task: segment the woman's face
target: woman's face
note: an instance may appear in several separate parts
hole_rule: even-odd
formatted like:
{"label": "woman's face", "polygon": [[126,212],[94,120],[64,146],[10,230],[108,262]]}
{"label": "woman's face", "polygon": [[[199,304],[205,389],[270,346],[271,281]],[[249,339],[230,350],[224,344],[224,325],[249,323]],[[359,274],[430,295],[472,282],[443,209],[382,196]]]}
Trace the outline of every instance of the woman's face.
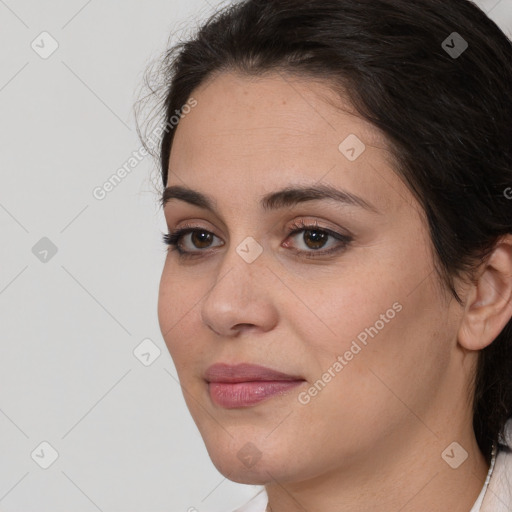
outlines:
{"label": "woman's face", "polygon": [[[170,157],[168,187],[185,187],[207,197],[213,209],[171,197],[164,208],[168,229],[197,228],[197,233],[185,233],[178,242],[181,249],[193,253],[187,259],[174,250],[168,253],[160,284],[158,313],[161,331],[175,364],[187,404],[216,468],[233,481],[260,484],[275,478],[282,482],[312,478],[328,471],[374,467],[408,445],[412,437],[434,443],[434,431],[442,433],[449,407],[459,402],[467,375],[458,366],[457,330],[460,315],[454,301],[447,302],[434,271],[428,231],[419,204],[394,172],[384,137],[342,103],[326,85],[275,74],[256,79],[225,73],[193,92],[197,105],[179,122]],[[294,377],[294,381],[234,383],[223,373],[206,375],[210,365],[256,364]],[[263,203],[263,199],[285,188],[330,187],[340,192],[338,200],[291,193]],[[269,375],[241,374],[240,380],[278,379]],[[452,440],[440,437],[439,454]]]}

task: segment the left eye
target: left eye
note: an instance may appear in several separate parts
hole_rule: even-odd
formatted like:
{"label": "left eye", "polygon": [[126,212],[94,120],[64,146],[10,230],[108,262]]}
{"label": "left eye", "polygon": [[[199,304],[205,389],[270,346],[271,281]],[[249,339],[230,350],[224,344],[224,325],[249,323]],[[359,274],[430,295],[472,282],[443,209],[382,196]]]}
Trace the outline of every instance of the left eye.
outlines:
{"label": "left eye", "polygon": [[[322,256],[345,249],[352,240],[351,236],[338,233],[326,228],[321,228],[317,225],[307,225],[302,222],[293,224],[291,231],[287,235],[288,238],[303,232],[302,240],[308,250],[301,250],[291,249],[295,254],[302,255],[306,257],[315,257]],[[213,238],[217,238],[213,233],[201,228],[185,227],[170,233],[163,234],[163,242],[171,247],[171,250],[177,250],[179,257],[188,257],[197,256],[205,249],[210,248]],[[182,241],[187,235],[191,235],[190,239],[194,247],[201,249],[198,251],[184,249]],[[329,238],[333,238],[339,242],[334,247],[327,250],[319,251],[327,242]],[[285,247],[289,247],[289,243],[285,242]]]}
{"label": "left eye", "polygon": [[[307,225],[302,220],[292,226],[293,230],[288,235],[289,238],[302,232],[304,233],[301,239],[308,249],[315,249],[312,251],[292,249],[295,254],[301,255],[312,258],[316,257],[323,256],[343,250],[349,245],[352,240],[351,236],[338,233],[327,228],[320,228],[317,224],[313,225]],[[320,251],[318,249],[324,246],[329,238],[333,238],[339,242],[332,248]],[[284,246],[289,246],[286,242]]]}

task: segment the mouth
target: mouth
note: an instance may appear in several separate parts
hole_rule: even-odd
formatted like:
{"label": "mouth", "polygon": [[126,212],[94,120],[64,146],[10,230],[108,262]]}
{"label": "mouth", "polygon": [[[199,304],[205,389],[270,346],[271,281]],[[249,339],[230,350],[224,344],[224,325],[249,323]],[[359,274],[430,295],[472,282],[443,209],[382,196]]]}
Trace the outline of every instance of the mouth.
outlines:
{"label": "mouth", "polygon": [[217,363],[208,368],[204,376],[207,383],[210,397],[215,404],[228,409],[250,407],[272,397],[284,394],[305,382],[305,379],[301,376],[283,373],[263,366],[244,363],[236,365],[230,365],[222,363]]}

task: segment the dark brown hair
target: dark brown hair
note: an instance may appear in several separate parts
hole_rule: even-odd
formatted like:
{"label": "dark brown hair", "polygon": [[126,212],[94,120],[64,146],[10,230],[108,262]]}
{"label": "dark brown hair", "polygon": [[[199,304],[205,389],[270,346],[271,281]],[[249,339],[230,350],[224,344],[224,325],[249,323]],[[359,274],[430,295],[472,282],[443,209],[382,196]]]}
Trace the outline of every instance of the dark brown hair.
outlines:
{"label": "dark brown hair", "polygon": [[[167,123],[186,103],[197,87],[221,71],[236,71],[254,76],[273,71],[285,72],[313,79],[326,79],[338,92],[347,94],[356,111],[385,134],[397,164],[397,171],[425,210],[437,259],[436,270],[455,299],[462,304],[454,285],[454,277],[468,277],[489,254],[500,236],[512,232],[512,203],[504,192],[512,183],[512,44],[492,20],[474,4],[465,0],[246,0],[226,7],[209,18],[191,38],[173,46],[166,52],[158,72],[163,81],[162,112]],[[479,446],[489,462],[492,443],[497,441],[505,422],[512,414],[512,324],[510,320],[498,337],[480,353],[474,384],[474,429]],[[164,133],[159,149],[162,183],[166,186],[169,158],[175,130],[173,126]],[[458,55],[451,50],[463,50],[463,40],[469,46]]]}

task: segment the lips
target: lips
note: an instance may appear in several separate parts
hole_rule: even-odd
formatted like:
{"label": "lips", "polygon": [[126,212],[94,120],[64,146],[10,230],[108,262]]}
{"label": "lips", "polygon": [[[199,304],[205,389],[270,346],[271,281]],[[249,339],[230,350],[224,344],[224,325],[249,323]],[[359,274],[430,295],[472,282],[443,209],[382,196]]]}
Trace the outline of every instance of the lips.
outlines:
{"label": "lips", "polygon": [[208,391],[211,399],[215,404],[227,409],[250,407],[272,397],[285,394],[305,381],[301,376],[288,374],[258,365],[246,364],[230,365],[222,363],[218,363],[209,367],[205,374],[205,379],[208,383]]}
{"label": "lips", "polygon": [[223,363],[218,363],[209,367],[205,374],[205,380],[209,382],[215,382],[234,383],[256,381],[291,381],[304,380],[303,376],[290,375],[263,366],[244,363],[235,365],[230,365]]}

